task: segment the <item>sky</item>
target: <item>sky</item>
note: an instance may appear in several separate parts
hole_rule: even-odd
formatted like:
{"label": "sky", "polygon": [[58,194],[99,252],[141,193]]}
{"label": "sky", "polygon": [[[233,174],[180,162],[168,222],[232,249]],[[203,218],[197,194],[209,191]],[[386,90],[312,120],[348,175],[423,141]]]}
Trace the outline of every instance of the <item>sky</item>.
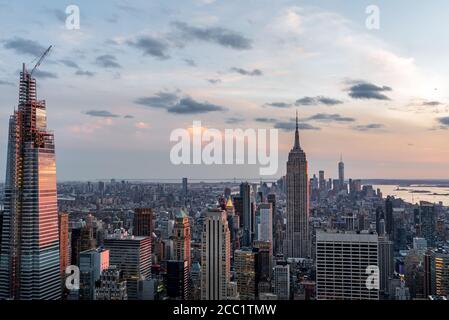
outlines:
{"label": "sky", "polygon": [[[295,111],[299,112],[301,145],[307,155],[310,176],[322,169],[328,178],[337,176],[337,163],[342,153],[348,178],[402,178],[449,179],[449,65],[446,61],[449,50],[448,2],[444,0],[425,1],[363,1],[327,0],[301,1],[271,0],[61,1],[0,1],[0,171],[5,172],[8,120],[18,101],[18,74],[23,61],[31,69],[36,58],[51,44],[54,48],[35,74],[38,84],[38,97],[47,101],[49,128],[55,132],[58,180],[135,179],[177,179],[254,178],[259,176],[259,165],[173,165],[170,161],[170,134],[175,129],[192,127],[193,121],[200,121],[204,127],[222,130],[229,128],[279,128],[279,170],[272,178],[285,174],[285,161],[293,144]],[[80,29],[66,29],[66,7],[76,4],[80,11]],[[379,29],[366,28],[367,7],[373,3],[379,8]]]}

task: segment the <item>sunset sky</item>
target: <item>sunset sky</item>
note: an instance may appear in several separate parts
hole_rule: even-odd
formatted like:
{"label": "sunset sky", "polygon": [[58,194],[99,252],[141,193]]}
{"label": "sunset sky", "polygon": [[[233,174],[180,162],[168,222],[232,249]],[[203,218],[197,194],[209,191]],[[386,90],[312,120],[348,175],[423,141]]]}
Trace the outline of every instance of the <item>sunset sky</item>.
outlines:
{"label": "sunset sky", "polygon": [[[0,169],[4,177],[6,158],[8,119],[18,102],[18,75],[23,61],[28,65],[51,44],[55,48],[36,74],[39,98],[47,100],[49,128],[55,131],[58,180],[76,180],[118,178],[243,178],[258,177],[258,165],[210,166],[175,166],[170,163],[170,133],[177,128],[190,128],[193,120],[200,120],[205,127],[223,130],[227,128],[280,128],[279,170],[276,177],[285,174],[285,160],[292,145],[295,111],[299,111],[301,144],[308,157],[310,175],[324,169],[327,177],[337,175],[337,163],[342,153],[346,166],[346,178],[449,178],[449,23],[447,17],[449,2],[445,0],[425,1],[361,1],[329,0],[315,1],[253,0],[76,1],[0,1]],[[65,26],[66,6],[77,4],[81,11],[80,30],[68,30]],[[380,30],[366,29],[366,7],[374,3],[380,8]]]}

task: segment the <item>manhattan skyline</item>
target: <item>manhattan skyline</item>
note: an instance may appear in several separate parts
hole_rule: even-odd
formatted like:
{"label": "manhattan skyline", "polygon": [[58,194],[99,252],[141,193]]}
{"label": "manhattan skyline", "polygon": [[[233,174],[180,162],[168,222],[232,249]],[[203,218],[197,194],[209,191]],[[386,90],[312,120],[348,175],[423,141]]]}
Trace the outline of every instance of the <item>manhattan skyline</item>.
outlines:
{"label": "manhattan skyline", "polygon": [[[324,1],[247,1],[237,10],[235,1],[197,1],[146,2],[142,1],[99,1],[93,4],[80,0],[78,4],[81,13],[79,30],[66,30],[65,25],[67,3],[53,4],[41,1],[0,2],[3,33],[0,39],[0,93],[1,97],[0,122],[5,134],[11,109],[17,104],[18,67],[24,60],[28,66],[50,45],[54,45],[51,55],[35,76],[42,87],[38,91],[52,107],[48,125],[56,131],[58,181],[118,178],[177,178],[182,175],[193,179],[216,177],[218,168],[222,179],[258,177],[258,166],[173,166],[169,160],[170,145],[169,138],[171,130],[190,127],[193,120],[201,120],[204,126],[223,130],[227,128],[280,128],[279,163],[285,163],[291,146],[295,108],[300,112],[301,144],[307,152],[310,174],[321,169],[336,177],[336,164],[343,153],[348,176],[366,178],[449,179],[447,136],[449,119],[447,66],[443,63],[446,44],[442,39],[447,35],[442,14],[449,5],[440,0],[424,5],[416,1],[377,2],[380,12],[380,30],[368,30],[365,26],[367,1],[347,6],[342,0],[331,3]],[[0,148],[6,151],[7,135],[0,136]],[[285,167],[281,164],[275,178],[285,175]],[[26,22],[19,26],[14,22],[24,14]],[[0,171],[5,172],[6,158],[0,162]]]}

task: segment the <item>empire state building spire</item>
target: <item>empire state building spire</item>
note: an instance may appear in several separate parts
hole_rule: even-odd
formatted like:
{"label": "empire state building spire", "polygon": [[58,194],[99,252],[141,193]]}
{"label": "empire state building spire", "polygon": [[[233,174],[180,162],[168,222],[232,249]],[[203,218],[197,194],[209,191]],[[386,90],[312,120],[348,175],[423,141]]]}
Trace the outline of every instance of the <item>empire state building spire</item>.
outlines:
{"label": "empire state building spire", "polygon": [[295,138],[294,149],[300,149],[299,136],[299,131],[298,116],[298,112],[296,109],[296,123]]}

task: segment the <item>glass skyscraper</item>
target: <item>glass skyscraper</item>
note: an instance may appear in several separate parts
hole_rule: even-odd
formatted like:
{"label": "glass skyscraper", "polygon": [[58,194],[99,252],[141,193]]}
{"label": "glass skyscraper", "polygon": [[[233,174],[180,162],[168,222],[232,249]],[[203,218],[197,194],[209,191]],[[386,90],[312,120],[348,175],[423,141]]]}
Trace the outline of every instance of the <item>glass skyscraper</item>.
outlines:
{"label": "glass skyscraper", "polygon": [[0,266],[0,299],[59,299],[61,295],[61,277],[60,270],[56,173],[54,138],[53,133],[47,130],[46,106],[44,101],[37,100],[36,87],[36,81],[24,67],[20,77],[19,103],[18,108],[10,118],[9,125],[5,192],[5,205],[4,218],[2,230],[3,238],[1,245]]}

